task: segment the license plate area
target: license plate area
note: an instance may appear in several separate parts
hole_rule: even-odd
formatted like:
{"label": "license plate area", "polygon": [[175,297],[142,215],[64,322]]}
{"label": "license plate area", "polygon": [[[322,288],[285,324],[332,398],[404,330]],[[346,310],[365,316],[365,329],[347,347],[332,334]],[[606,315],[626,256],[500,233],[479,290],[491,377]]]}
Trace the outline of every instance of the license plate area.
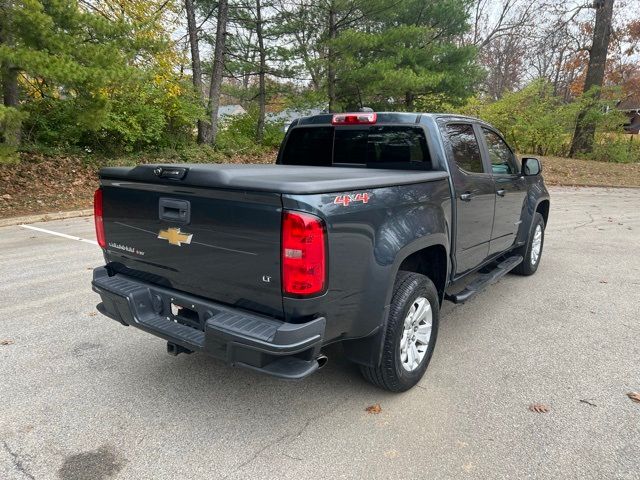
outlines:
{"label": "license plate area", "polygon": [[173,301],[171,304],[171,313],[174,321],[183,325],[200,330],[203,330],[203,326],[199,314],[194,305],[186,306],[177,304]]}

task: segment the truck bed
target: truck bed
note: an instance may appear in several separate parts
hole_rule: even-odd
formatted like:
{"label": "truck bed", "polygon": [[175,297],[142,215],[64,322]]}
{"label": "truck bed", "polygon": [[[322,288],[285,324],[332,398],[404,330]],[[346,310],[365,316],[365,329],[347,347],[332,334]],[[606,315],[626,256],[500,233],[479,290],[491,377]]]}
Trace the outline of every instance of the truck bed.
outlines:
{"label": "truck bed", "polygon": [[[234,190],[298,194],[311,194],[357,190],[420,183],[448,178],[448,173],[443,171],[398,170],[344,167],[315,167],[284,165],[199,164],[170,164],[154,165],[150,164],[134,167],[113,167],[103,168],[100,173],[102,179],[164,184],[216,188]],[[182,180],[159,178],[154,171],[159,168],[183,168],[188,170]]]}

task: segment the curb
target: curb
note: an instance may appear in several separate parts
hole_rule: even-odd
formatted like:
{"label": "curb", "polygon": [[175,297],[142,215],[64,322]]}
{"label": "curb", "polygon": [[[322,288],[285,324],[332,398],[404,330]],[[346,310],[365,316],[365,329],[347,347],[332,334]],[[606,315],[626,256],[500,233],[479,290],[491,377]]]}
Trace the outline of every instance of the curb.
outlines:
{"label": "curb", "polygon": [[0,219],[0,227],[23,224],[27,224],[47,221],[89,216],[93,215],[93,209],[85,209],[83,210],[65,211],[42,214]]}

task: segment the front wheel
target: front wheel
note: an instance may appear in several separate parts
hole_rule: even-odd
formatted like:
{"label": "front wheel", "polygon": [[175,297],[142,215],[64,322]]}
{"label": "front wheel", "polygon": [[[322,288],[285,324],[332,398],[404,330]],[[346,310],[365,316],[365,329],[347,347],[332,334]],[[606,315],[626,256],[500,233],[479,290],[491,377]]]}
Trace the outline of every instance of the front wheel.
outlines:
{"label": "front wheel", "polygon": [[523,256],[523,262],[512,270],[516,274],[528,276],[533,274],[537,271],[540,261],[544,244],[544,238],[545,224],[544,219],[541,214],[536,212],[534,216],[532,226],[527,243],[518,249],[517,253]]}
{"label": "front wheel", "polygon": [[432,356],[437,336],[439,317],[439,303],[437,291],[430,279],[422,275],[410,272],[400,271],[396,280],[386,329],[381,362],[377,367],[361,367],[362,374],[370,383],[390,391],[399,392],[408,390],[421,380]]}

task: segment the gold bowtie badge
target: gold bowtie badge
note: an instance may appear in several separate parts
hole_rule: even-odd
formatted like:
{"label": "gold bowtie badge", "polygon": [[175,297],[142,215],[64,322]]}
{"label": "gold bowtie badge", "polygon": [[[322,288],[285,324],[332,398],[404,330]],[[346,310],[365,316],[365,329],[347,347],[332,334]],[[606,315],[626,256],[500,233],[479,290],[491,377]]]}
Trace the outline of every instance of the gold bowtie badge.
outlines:
{"label": "gold bowtie badge", "polygon": [[181,232],[180,228],[169,228],[164,230],[160,230],[157,238],[166,240],[172,245],[181,246],[183,242],[186,244],[190,244],[192,239],[193,234]]}

